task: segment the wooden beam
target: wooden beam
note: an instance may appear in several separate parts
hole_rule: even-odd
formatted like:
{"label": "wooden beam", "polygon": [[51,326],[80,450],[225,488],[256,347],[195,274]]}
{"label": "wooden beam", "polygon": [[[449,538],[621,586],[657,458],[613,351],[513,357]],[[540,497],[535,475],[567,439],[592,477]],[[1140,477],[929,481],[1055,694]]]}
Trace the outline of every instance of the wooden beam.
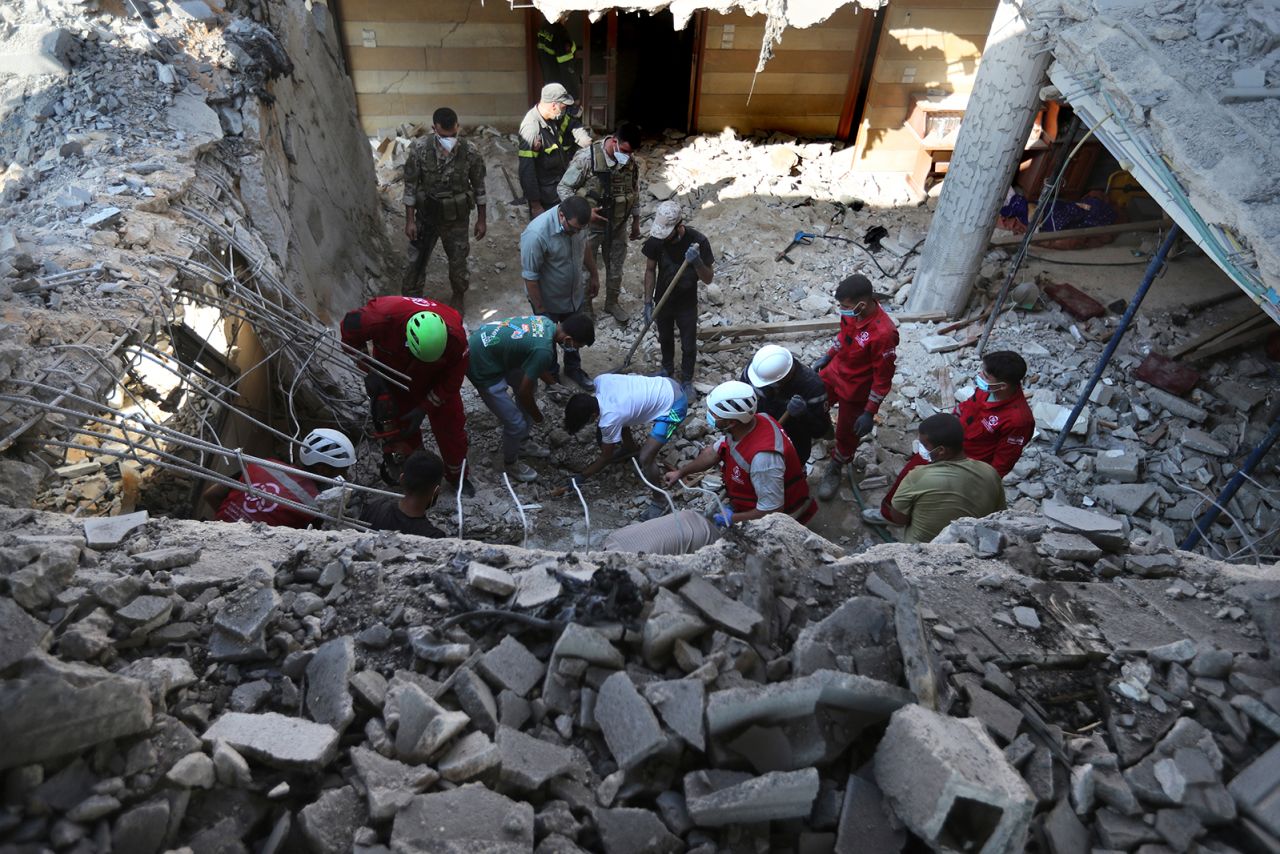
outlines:
{"label": "wooden beam", "polygon": [[1237,314],[1167,353],[1170,359],[1177,359],[1199,348],[1209,345],[1222,338],[1251,327],[1267,316],[1253,307],[1244,312]]}
{"label": "wooden beam", "polygon": [[[1158,219],[1126,223],[1049,232],[1040,232],[1032,236],[1031,243],[1040,243],[1063,239],[1085,238],[1135,232],[1157,231],[1170,225],[1172,220]],[[989,245],[994,246],[1020,245],[1026,235],[1018,234],[992,238]]]}
{"label": "wooden beam", "polygon": [[684,129],[687,133],[693,134],[697,132],[700,108],[702,76],[706,60],[706,43],[708,20],[711,14],[704,11],[695,12],[694,33],[693,62],[691,68],[691,75],[687,123]]}
{"label": "wooden beam", "polygon": [[873,40],[873,34],[880,19],[878,13],[869,21],[861,18],[857,38],[853,47],[854,63],[849,73],[844,100],[836,132],[836,138],[847,142],[854,125],[855,113],[862,94],[863,84],[870,46]]}

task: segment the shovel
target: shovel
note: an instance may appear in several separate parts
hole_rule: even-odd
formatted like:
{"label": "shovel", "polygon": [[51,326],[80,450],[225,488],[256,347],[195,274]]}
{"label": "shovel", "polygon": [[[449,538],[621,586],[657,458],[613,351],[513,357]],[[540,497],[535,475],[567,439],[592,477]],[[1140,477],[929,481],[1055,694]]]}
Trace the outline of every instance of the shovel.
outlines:
{"label": "shovel", "polygon": [[668,284],[668,286],[659,300],[650,316],[650,320],[646,322],[621,364],[609,372],[611,373],[621,373],[627,371],[635,354],[653,322],[653,318],[657,316],[676,289],[677,284],[690,262],[684,260]]}

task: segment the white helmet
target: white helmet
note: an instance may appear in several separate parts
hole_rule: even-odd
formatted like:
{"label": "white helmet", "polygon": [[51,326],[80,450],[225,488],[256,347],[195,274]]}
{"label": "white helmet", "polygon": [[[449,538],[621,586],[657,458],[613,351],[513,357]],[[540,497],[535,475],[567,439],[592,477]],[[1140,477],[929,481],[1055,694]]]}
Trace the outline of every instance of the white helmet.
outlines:
{"label": "white helmet", "polygon": [[707,397],[708,410],[718,418],[748,422],[754,417],[757,409],[757,399],[755,390],[751,385],[738,381],[729,381],[716,386]]}
{"label": "white helmet", "polygon": [[755,354],[747,370],[748,377],[752,385],[758,388],[762,388],[778,382],[785,378],[792,368],[794,360],[792,353],[784,347],[770,344],[763,347]]}
{"label": "white helmet", "polygon": [[356,460],[355,447],[345,434],[339,431],[327,428],[318,428],[311,431],[302,441],[303,447],[300,454],[300,460],[305,465],[326,464],[339,468],[350,467]]}

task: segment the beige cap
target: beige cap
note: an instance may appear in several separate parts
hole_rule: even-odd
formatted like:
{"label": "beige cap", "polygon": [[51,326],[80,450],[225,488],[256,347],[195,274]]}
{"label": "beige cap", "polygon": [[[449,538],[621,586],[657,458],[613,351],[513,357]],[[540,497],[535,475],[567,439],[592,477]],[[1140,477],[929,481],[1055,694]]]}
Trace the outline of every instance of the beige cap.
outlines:
{"label": "beige cap", "polygon": [[650,236],[656,238],[665,240],[672,232],[676,225],[680,223],[683,217],[681,208],[678,202],[668,199],[659,205],[650,229]]}
{"label": "beige cap", "polygon": [[558,103],[566,105],[572,105],[575,103],[573,98],[562,84],[558,83],[551,83],[544,86],[541,92],[540,101],[546,103]]}

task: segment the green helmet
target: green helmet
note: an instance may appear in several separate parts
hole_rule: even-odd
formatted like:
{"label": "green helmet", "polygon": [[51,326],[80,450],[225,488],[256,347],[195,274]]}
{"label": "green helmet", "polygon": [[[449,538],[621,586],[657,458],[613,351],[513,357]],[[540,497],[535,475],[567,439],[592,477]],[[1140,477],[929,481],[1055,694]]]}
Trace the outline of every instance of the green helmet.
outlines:
{"label": "green helmet", "polygon": [[444,320],[438,314],[428,311],[421,311],[411,316],[407,323],[406,331],[408,348],[414,357],[428,363],[438,360],[444,352],[447,341],[447,332]]}

